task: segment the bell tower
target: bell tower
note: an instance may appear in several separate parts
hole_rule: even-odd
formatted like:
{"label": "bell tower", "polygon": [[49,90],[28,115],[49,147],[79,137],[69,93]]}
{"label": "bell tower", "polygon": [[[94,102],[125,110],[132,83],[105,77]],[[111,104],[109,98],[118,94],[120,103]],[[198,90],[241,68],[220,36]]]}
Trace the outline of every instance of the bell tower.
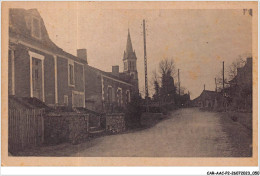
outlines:
{"label": "bell tower", "polygon": [[136,63],[137,59],[135,52],[133,49],[131,39],[130,32],[128,28],[128,34],[127,38],[126,51],[125,49],[123,57],[124,69],[124,73],[125,73],[131,77],[131,80],[135,87],[135,89],[138,93],[138,76],[137,67]]}

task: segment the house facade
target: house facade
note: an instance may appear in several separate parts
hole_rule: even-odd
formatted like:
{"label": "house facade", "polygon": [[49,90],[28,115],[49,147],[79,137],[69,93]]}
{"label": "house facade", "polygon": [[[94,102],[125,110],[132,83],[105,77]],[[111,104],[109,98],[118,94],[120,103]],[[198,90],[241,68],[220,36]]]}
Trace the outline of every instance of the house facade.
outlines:
{"label": "house facade", "polygon": [[49,106],[85,107],[85,87],[84,70],[87,63],[84,59],[74,56],[64,51],[53,43],[49,37],[42,18],[36,9],[24,10],[26,9],[10,9],[9,14],[9,45],[8,64],[8,94],[17,97],[26,97],[37,98]]}
{"label": "house facade", "polygon": [[244,66],[240,68],[237,68],[237,75],[230,81],[229,82],[230,87],[229,88],[225,90],[225,92],[232,100],[231,104],[232,108],[248,110],[252,111],[252,89],[253,85],[252,78],[252,58],[250,57],[248,57]]}
{"label": "house facade", "polygon": [[105,72],[96,68],[92,67],[88,65],[85,69],[85,73],[86,107],[92,110],[102,112],[119,112],[126,108],[126,106],[131,100],[131,95],[135,93],[139,93],[138,82],[138,74],[136,64],[137,58],[134,50],[133,49],[130,35],[130,31],[128,30],[126,49],[124,52],[123,58],[124,68],[123,72],[119,72],[119,66],[112,66],[112,72]]}
{"label": "house facade", "polygon": [[72,55],[64,51],[52,42],[45,27],[44,22],[39,13],[36,9],[24,10],[26,9],[10,9],[9,28],[8,82],[8,92],[10,96],[31,98],[35,98],[41,101],[51,107],[58,107],[63,106],[71,108],[78,107],[85,107],[100,112],[114,111],[116,109],[123,109],[131,100],[132,93],[138,93],[138,77],[136,65],[137,58],[133,49],[129,30],[128,32],[127,44],[123,59],[125,67],[123,72],[119,72],[119,66],[112,66],[112,72],[105,72],[96,68],[89,66],[87,60],[87,49],[77,49],[77,56]]}
{"label": "house facade", "polygon": [[221,94],[215,91],[203,90],[199,97],[195,98],[197,99],[192,100],[192,105],[197,107],[213,109],[217,108],[219,105],[219,101],[218,101],[221,96],[222,98]]}
{"label": "house facade", "polygon": [[[123,110],[126,106],[131,100],[131,95],[133,92],[133,85],[122,79],[115,75],[98,69],[90,66],[87,66],[85,70],[85,75],[86,75],[85,79],[86,93],[86,108],[94,111],[101,112],[112,112],[119,111]],[[114,66],[112,67],[116,67],[118,66]],[[118,71],[117,74],[119,74]]]}

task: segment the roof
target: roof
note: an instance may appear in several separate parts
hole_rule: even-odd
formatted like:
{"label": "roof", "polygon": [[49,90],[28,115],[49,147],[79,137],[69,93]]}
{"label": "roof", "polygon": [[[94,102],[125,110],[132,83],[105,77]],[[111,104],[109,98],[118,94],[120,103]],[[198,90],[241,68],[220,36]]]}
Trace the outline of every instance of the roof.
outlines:
{"label": "roof", "polygon": [[207,90],[203,90],[199,97],[196,98],[191,101],[198,101],[202,99],[203,98],[210,98],[215,99],[219,94],[219,92]]}
{"label": "roof", "polygon": [[123,60],[131,58],[132,59],[136,59],[136,55],[134,50],[133,49],[131,39],[130,32],[128,28],[128,34],[127,39],[126,50],[124,52]]}
{"label": "roof", "polygon": [[[46,109],[44,110],[49,111],[53,109],[49,107],[43,102],[34,97],[18,97],[10,95],[9,96],[9,106],[13,108],[16,107],[12,105],[14,101],[15,102],[19,104],[25,109]],[[20,106],[19,108],[21,108]]]}
{"label": "roof", "polygon": [[121,75],[125,73],[120,73],[119,72],[119,76],[117,76],[114,75],[110,72],[106,72],[92,66],[88,65],[87,66],[87,67],[95,71],[95,72],[99,72],[101,74],[114,79],[125,83],[127,84],[131,84],[132,85],[130,82],[130,78],[128,81],[127,79],[123,79],[122,76],[120,76]]}
{"label": "roof", "polygon": [[126,50],[126,54],[128,54],[134,51],[133,50],[131,39],[130,34],[129,28],[128,30],[128,34],[127,41]]}
{"label": "roof", "polygon": [[[43,20],[39,13],[37,9],[30,9],[28,10],[17,8],[13,9],[10,9],[9,17],[9,36],[30,44],[33,46],[41,48],[63,56],[68,57],[79,62],[86,63],[86,61],[66,52],[55,44],[49,37],[48,33]],[[42,39],[37,39],[31,36],[31,18],[34,17],[40,20],[41,38]]]}

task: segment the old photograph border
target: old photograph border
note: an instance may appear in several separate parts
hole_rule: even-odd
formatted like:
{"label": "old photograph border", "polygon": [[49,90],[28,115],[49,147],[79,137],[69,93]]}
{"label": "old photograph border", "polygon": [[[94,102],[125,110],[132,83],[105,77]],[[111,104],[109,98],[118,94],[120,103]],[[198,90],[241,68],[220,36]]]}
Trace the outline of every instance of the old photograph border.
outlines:
{"label": "old photograph border", "polygon": [[[2,51],[2,59],[1,63],[2,75],[2,81],[1,85],[2,89],[2,97],[1,101],[2,105],[1,122],[1,142],[2,166],[257,166],[258,164],[258,15],[258,2],[229,2],[176,2],[112,2],[50,2],[2,2],[2,17],[1,21],[2,29],[1,39]],[[40,5],[43,7],[56,9],[75,9],[79,8],[90,9],[253,9],[252,24],[252,41],[253,73],[253,146],[253,157],[236,157],[231,158],[217,157],[141,157],[24,157],[8,156],[8,75],[8,34],[8,23],[9,19],[8,12],[9,8],[35,8]]]}

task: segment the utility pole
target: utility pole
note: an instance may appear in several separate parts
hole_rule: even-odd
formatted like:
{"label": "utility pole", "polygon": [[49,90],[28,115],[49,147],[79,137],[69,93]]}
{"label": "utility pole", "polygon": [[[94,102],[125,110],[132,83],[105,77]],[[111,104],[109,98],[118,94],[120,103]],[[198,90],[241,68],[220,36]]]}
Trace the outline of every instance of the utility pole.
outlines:
{"label": "utility pole", "polygon": [[205,90],[205,83],[204,85],[204,92]]}
{"label": "utility pole", "polygon": [[224,60],[223,62],[223,93],[224,91]]}
{"label": "utility pole", "polygon": [[217,86],[216,77],[215,80],[215,90],[217,93]]}
{"label": "utility pole", "polygon": [[180,95],[180,77],[179,68],[178,71],[178,78],[179,90],[179,97]]}
{"label": "utility pole", "polygon": [[145,21],[143,18],[143,32],[144,48],[144,61],[145,77],[145,92],[146,106],[146,110],[149,111],[148,104],[148,95],[149,97],[148,90],[148,86],[147,71],[147,61],[146,46],[146,35],[145,31],[146,33],[145,25]]}

